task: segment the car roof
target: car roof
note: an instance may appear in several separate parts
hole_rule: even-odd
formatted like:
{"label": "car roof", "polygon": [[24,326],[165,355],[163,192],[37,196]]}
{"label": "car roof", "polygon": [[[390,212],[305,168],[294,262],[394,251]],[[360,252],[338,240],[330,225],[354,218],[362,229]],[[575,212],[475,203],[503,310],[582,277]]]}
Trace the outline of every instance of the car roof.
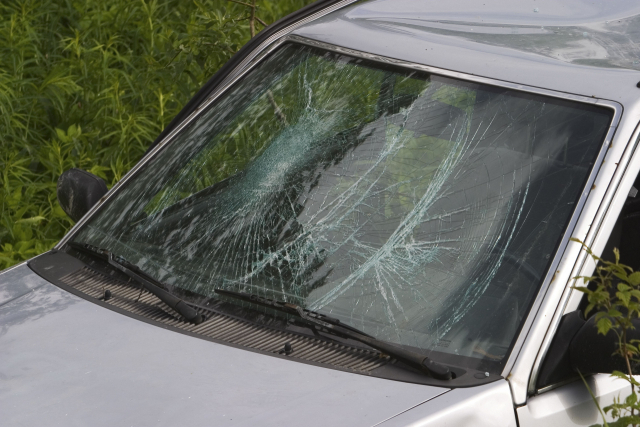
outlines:
{"label": "car roof", "polygon": [[423,0],[372,0],[356,3],[336,11],[297,29],[293,34],[318,41],[392,58],[518,84],[615,101],[627,106],[636,105],[640,96],[640,88],[635,87],[640,81],[640,3],[636,0],[528,0],[515,2],[503,0],[449,0],[442,2]]}

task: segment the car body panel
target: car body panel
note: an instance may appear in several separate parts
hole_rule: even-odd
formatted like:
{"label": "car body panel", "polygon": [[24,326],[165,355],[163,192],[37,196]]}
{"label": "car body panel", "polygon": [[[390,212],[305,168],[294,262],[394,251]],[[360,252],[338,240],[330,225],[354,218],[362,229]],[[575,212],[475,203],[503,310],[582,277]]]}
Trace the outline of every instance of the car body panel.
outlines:
{"label": "car body panel", "polygon": [[3,425],[64,426],[167,425],[220,425],[224,422],[245,426],[280,426],[293,424],[371,426],[444,393],[449,389],[386,380],[299,363],[194,338],[124,316],[75,296],[45,281],[24,265],[0,276],[0,289],[23,283],[39,284],[37,288],[0,307],[0,377],[0,411]]}
{"label": "car body panel", "polygon": [[[634,3],[626,1],[611,2],[575,0],[559,2],[547,1],[521,2],[516,5],[500,0],[483,1],[481,6],[469,0],[459,0],[438,4],[424,0],[375,0],[353,5],[327,15],[295,30],[293,34],[336,45],[379,55],[485,77],[574,94],[612,100],[625,104],[637,102],[639,91],[635,87],[640,79],[640,59],[637,55],[637,44],[640,40],[640,32],[636,29],[640,20],[640,8]],[[535,8],[549,11],[543,14],[532,12]]]}
{"label": "car body panel", "polygon": [[434,400],[427,402],[380,425],[382,427],[439,427],[443,426],[468,427],[516,427],[517,424],[508,383],[504,379],[496,382],[477,387],[455,389]]}
{"label": "car body panel", "polygon": [[24,267],[27,263],[23,263],[1,272],[0,273],[7,283],[0,287],[0,306],[8,303],[44,285],[43,281],[37,276],[30,275],[26,277]]}

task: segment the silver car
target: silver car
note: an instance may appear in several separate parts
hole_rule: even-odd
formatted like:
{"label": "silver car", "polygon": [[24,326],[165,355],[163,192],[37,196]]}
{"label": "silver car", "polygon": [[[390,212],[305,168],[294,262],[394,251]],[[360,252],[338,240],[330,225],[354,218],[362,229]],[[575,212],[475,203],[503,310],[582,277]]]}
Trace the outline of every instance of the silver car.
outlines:
{"label": "silver car", "polygon": [[78,169],[65,172],[58,184],[59,203],[78,223],[52,251],[0,273],[0,424],[4,426],[518,426],[522,427],[589,425],[602,420],[577,370],[581,370],[602,406],[629,393],[628,383],[610,378],[616,362],[589,320],[582,317],[582,294],[572,290],[575,276],[591,274],[595,265],[573,236],[605,256],[618,246],[626,263],[640,266],[640,228],[638,122],[640,115],[640,5],[635,1],[539,0],[528,2],[450,0],[443,3],[419,0],[319,1],[262,31],[210,80],[158,139],[143,159],[108,192],[102,180]]}

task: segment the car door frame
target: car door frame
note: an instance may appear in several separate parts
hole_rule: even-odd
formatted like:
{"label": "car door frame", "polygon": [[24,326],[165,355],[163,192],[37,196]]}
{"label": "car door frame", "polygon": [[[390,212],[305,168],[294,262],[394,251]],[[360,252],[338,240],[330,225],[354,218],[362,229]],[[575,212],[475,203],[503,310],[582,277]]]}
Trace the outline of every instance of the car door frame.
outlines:
{"label": "car door frame", "polygon": [[[640,140],[640,126],[636,120],[621,120],[617,134],[611,145],[618,148],[619,156],[613,151],[607,158],[609,165],[601,170],[593,188],[601,187],[601,196],[593,200],[590,206],[586,207],[582,226],[577,226],[573,236],[584,242],[597,254],[601,254],[607,243],[614,226],[636,178],[640,173],[640,151],[638,147]],[[550,392],[560,393],[559,388],[570,386],[571,381],[538,388],[536,382],[544,359],[563,315],[570,313],[578,309],[583,294],[571,288],[575,282],[572,278],[579,276],[590,276],[594,271],[596,264],[579,243],[574,242],[570,252],[577,253],[574,257],[565,256],[561,267],[571,273],[563,280],[558,280],[555,293],[560,295],[556,302],[556,309],[551,312],[554,302],[549,300],[547,313],[540,313],[550,317],[549,326],[544,332],[542,340],[531,365],[528,377],[525,400],[516,399],[516,392],[523,392],[512,386],[515,406],[524,406],[530,398],[540,396]],[[589,379],[607,394],[618,387],[611,387],[608,383],[610,379],[607,374],[599,374]],[[532,356],[519,359],[520,367],[516,363],[515,374],[518,368],[523,371],[522,364],[524,359],[532,359]],[[572,267],[570,262],[572,257],[575,260]],[[585,387],[581,382],[577,387]],[[595,212],[589,216],[590,210]],[[544,323],[540,321],[540,328]],[[600,393],[596,390],[596,397]]]}

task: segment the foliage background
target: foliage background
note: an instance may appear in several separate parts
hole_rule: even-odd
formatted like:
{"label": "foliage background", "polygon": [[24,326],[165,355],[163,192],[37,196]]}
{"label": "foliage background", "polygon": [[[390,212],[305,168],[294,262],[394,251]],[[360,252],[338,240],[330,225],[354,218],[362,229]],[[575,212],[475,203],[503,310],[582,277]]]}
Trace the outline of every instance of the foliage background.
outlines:
{"label": "foliage background", "polygon": [[72,0],[3,0],[0,4],[0,270],[50,249],[73,224],[56,202],[56,182],[62,172],[75,166],[104,178],[110,188],[141,158],[148,146],[206,80],[258,31],[268,24],[312,2],[312,0]]}

